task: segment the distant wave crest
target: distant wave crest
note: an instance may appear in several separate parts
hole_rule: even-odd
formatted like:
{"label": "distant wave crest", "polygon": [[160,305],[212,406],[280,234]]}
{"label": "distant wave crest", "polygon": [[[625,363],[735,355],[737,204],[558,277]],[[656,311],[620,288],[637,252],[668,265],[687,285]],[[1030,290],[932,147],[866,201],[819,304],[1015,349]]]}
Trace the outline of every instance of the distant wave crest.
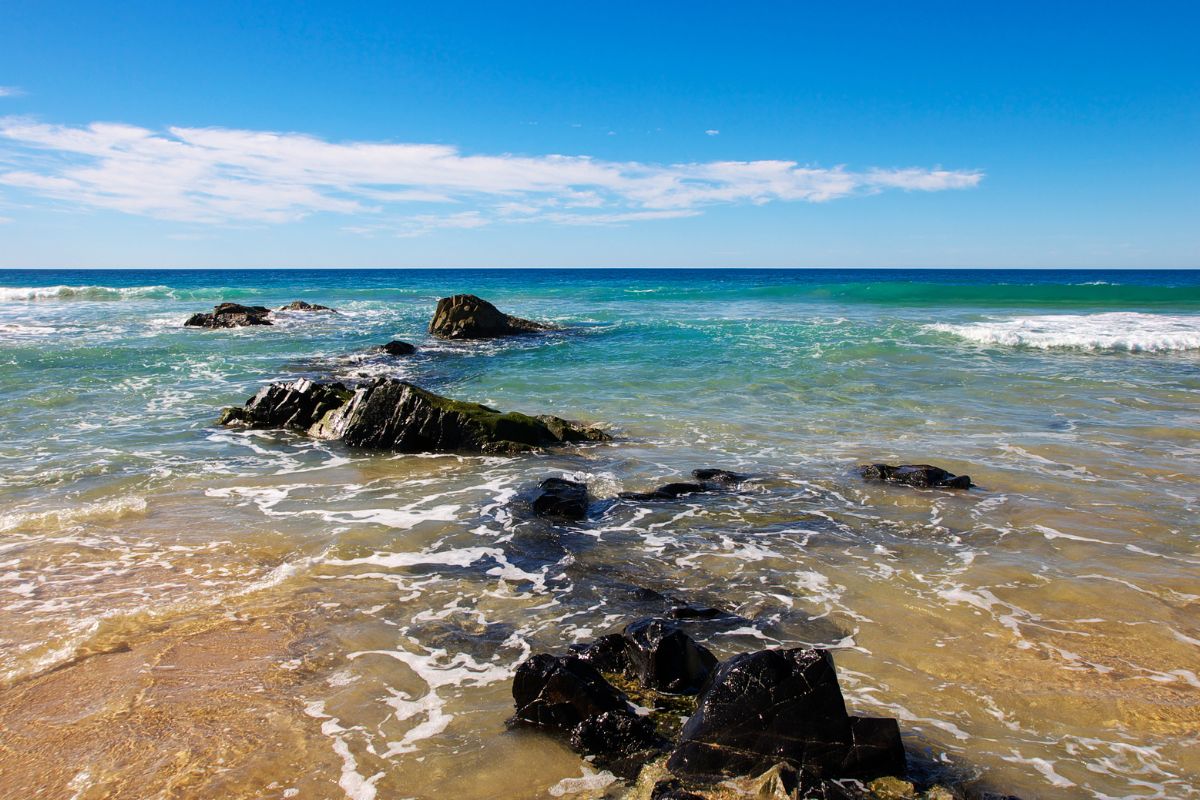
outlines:
{"label": "distant wave crest", "polygon": [[1157,353],[1194,350],[1200,350],[1200,315],[1168,315],[1127,312],[1111,312],[1085,315],[1070,314],[1027,316],[998,320],[961,324],[938,323],[926,327],[931,330],[948,333],[973,342],[1045,349],[1066,349]]}
{"label": "distant wave crest", "polygon": [[175,293],[171,288],[164,285],[125,287],[111,287],[95,285],[72,286],[68,285],[56,285],[40,287],[0,287],[0,301],[68,300],[72,299],[91,300],[113,300],[151,298],[175,298]]}

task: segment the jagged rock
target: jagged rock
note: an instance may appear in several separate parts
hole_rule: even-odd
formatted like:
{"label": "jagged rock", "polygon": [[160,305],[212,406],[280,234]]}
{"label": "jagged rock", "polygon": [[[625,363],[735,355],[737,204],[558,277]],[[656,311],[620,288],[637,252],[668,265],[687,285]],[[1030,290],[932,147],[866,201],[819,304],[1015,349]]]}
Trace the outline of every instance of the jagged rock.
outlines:
{"label": "jagged rock", "polygon": [[277,383],[262,387],[243,407],[231,407],[223,409],[217,425],[246,427],[259,429],[282,428],[305,432],[318,423],[330,412],[342,406],[352,398],[353,392],[341,383],[322,384],[303,379],[289,383]]}
{"label": "jagged rock", "polygon": [[730,613],[714,607],[703,607],[686,605],[672,607],[668,613],[669,617],[676,620],[710,620],[725,617],[733,618],[737,616]]}
{"label": "jagged rock", "polygon": [[532,505],[535,514],[545,518],[561,520],[580,520],[586,518],[588,506],[588,490],[586,484],[554,477],[541,481],[538,494],[534,499]]}
{"label": "jagged rock", "polygon": [[336,310],[330,307],[318,304],[311,304],[305,301],[297,300],[279,308],[280,311],[328,312],[333,313],[338,313]]}
{"label": "jagged rock", "polygon": [[379,378],[352,391],[341,384],[320,384],[305,380],[265,387],[240,409],[225,409],[218,424],[238,424],[256,428],[286,427],[321,439],[339,439],[350,446],[407,453],[434,452],[518,453],[546,446],[585,441],[607,441],[611,438],[602,431],[550,416],[530,416],[513,412],[503,413],[483,405],[449,399],[396,379]]}
{"label": "jagged rock", "polygon": [[706,800],[703,796],[687,790],[680,780],[675,777],[658,781],[653,787],[650,794],[650,800]]}
{"label": "jagged rock", "polygon": [[658,619],[645,619],[627,625],[622,634],[626,644],[626,651],[632,672],[643,686],[662,692],[676,694],[696,694],[719,662],[715,656],[706,648],[692,640],[676,622]]}
{"label": "jagged rock", "polygon": [[388,355],[395,356],[413,355],[416,351],[416,347],[410,343],[399,340],[394,340],[383,345],[379,346],[378,350]]}
{"label": "jagged rock", "polygon": [[650,492],[623,492],[617,495],[622,499],[641,501],[668,500],[675,499],[684,495],[709,491],[708,487],[698,483],[677,482],[664,485]]}
{"label": "jagged rock", "polygon": [[539,654],[527,660],[517,668],[513,684],[513,696],[517,709],[512,723],[531,725],[565,736],[574,748],[585,755],[597,757],[598,761],[624,776],[633,777],[640,765],[662,750],[664,742],[657,734],[652,721],[636,715],[625,696],[609,684],[595,668],[577,657]]}
{"label": "jagged rock", "polygon": [[864,479],[890,482],[922,488],[941,488],[968,489],[973,486],[970,477],[966,475],[957,476],[941,468],[927,464],[915,465],[903,465],[871,464],[859,466],[858,472]]}
{"label": "jagged rock", "polygon": [[713,468],[704,468],[692,470],[692,477],[701,482],[723,486],[732,486],[743,482],[749,479],[749,476],[721,469]]}
{"label": "jagged rock", "polygon": [[897,723],[891,719],[851,717],[846,712],[830,653],[820,650],[792,649],[762,651],[735,656],[719,665],[700,694],[697,710],[682,729],[679,745],[667,761],[670,772],[686,780],[708,782],[764,772],[780,762],[797,770],[806,784],[816,786],[824,779],[856,778],[865,780],[888,775],[904,774],[905,758]]}
{"label": "jagged rock", "polygon": [[512,316],[501,312],[489,302],[471,294],[461,294],[440,299],[429,327],[429,332],[438,338],[458,340],[492,338],[537,332],[551,329],[549,325]]}
{"label": "jagged rock", "polygon": [[184,326],[211,328],[228,328],[258,325],[269,325],[273,324],[266,316],[271,312],[268,308],[261,306],[246,306],[234,303],[222,303],[214,307],[214,311],[210,313],[195,313],[185,321]]}

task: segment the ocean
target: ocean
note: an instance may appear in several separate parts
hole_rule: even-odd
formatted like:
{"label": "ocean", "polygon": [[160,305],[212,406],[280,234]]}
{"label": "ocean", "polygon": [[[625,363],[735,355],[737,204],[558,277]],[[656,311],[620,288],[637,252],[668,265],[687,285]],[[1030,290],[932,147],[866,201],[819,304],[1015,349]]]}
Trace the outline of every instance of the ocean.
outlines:
{"label": "ocean", "polygon": [[[7,271],[0,273],[0,795],[74,798],[174,796],[345,798],[618,797],[622,785],[553,738],[509,728],[512,669],[532,652],[559,651],[679,601],[734,612],[738,625],[694,622],[693,633],[721,657],[766,647],[830,647],[852,711],[899,718],[913,765],[961,791],[1061,798],[1200,798],[1200,271],[728,270],[415,270]],[[615,442],[511,457],[366,453],[284,432],[215,428],[217,414],[271,382],[304,377],[353,383],[386,374],[465,401],[603,424]],[[561,326],[548,334],[479,343],[437,342],[425,332],[437,298],[466,291],[508,312]],[[549,475],[587,481],[593,499],[588,521],[552,527],[520,513],[520,498]],[[183,320],[224,300],[277,307],[296,299],[333,306],[340,314],[276,313],[274,326],[219,330],[183,328]],[[932,463],[971,477],[978,488],[956,492],[864,483],[853,468],[863,462]],[[617,500],[617,492],[647,490],[709,466],[753,475],[738,490],[658,502]],[[396,337],[416,344],[416,356],[390,359],[370,349]]]}

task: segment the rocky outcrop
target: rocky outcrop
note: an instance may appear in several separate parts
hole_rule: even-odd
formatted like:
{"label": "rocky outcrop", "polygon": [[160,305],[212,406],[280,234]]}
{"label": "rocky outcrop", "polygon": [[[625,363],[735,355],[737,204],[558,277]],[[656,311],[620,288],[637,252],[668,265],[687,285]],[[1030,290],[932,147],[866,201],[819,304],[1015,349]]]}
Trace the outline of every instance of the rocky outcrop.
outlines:
{"label": "rocky outcrop", "polygon": [[267,308],[262,306],[247,306],[234,303],[223,303],[214,307],[214,311],[210,313],[195,313],[185,321],[184,326],[211,328],[228,328],[259,325],[271,325],[272,323],[267,317],[271,311]]}
{"label": "rocky outcrop", "polygon": [[685,495],[709,491],[708,487],[698,483],[682,482],[674,482],[662,486],[650,492],[623,492],[618,494],[618,498],[639,501],[672,500]]}
{"label": "rocky outcrop", "polygon": [[378,351],[391,356],[402,356],[414,354],[416,351],[416,347],[410,343],[399,340],[394,340],[378,347]]}
{"label": "rocky outcrop", "polygon": [[632,778],[644,763],[662,752],[667,741],[657,733],[653,720],[637,714],[624,694],[612,686],[594,667],[574,655],[562,656],[540,654],[532,657],[517,667],[512,691],[517,710],[511,724],[534,726],[566,738],[572,748],[619,775]]}
{"label": "rocky outcrop", "polygon": [[938,488],[969,489],[974,485],[968,475],[955,475],[941,468],[927,464],[907,465],[870,464],[860,466],[857,471],[865,480],[883,481],[921,488]]}
{"label": "rocky outcrop", "polygon": [[279,308],[278,310],[283,311],[320,312],[338,313],[336,310],[330,307],[318,304],[311,304],[305,301],[297,300]]}
{"label": "rocky outcrop", "polygon": [[438,338],[456,340],[485,339],[539,332],[550,329],[549,325],[508,315],[498,310],[494,305],[474,295],[461,294],[440,299],[429,327],[429,332]]}
{"label": "rocky outcrop", "polygon": [[532,502],[533,512],[538,516],[553,520],[576,521],[586,518],[588,507],[588,490],[586,484],[554,477],[543,480],[539,485],[538,492]]}
{"label": "rocky outcrop", "polygon": [[894,719],[848,716],[830,654],[820,649],[767,650],[735,656],[719,665],[699,699],[697,709],[682,729],[679,743],[666,765],[675,776],[699,783],[710,783],[733,777],[758,774],[781,762],[799,772],[803,783],[818,783],[823,779],[852,778],[866,780],[888,775],[904,775],[906,763],[898,725]]}
{"label": "rocky outcrop", "polygon": [[[720,664],[707,649],[691,640],[675,622],[651,618],[628,625],[620,634],[609,634],[585,645],[574,645],[570,656],[537,655],[518,668],[513,692],[518,712],[513,721],[564,733],[574,749],[603,766],[618,764],[617,775],[629,776],[638,758],[645,767],[637,786],[653,787],[649,797],[680,800],[710,797],[716,784],[729,788],[731,779],[743,782],[750,796],[775,798],[875,796],[844,793],[833,781],[874,779],[905,774],[906,760],[896,720],[853,716],[847,713],[831,658],[827,651],[802,649],[767,650],[737,655]],[[637,723],[628,716],[630,697],[643,709]],[[674,743],[663,742],[673,719],[677,732]],[[693,709],[692,699],[675,692],[698,694]],[[689,717],[681,730],[677,728],[680,716]],[[670,749],[669,758],[650,761]]]}
{"label": "rocky outcrop", "polygon": [[244,407],[224,409],[218,424],[266,428],[288,428],[320,439],[339,439],[349,446],[405,453],[436,452],[464,452],[509,454],[575,442],[606,441],[611,438],[601,430],[551,416],[530,416],[514,412],[504,413],[480,404],[451,400],[397,379],[380,378],[352,390],[339,383],[323,384],[305,380],[264,386]]}
{"label": "rocky outcrop", "polygon": [[734,486],[748,480],[750,476],[741,474],[718,468],[701,468],[692,471],[692,477],[708,485],[714,485],[723,487]]}

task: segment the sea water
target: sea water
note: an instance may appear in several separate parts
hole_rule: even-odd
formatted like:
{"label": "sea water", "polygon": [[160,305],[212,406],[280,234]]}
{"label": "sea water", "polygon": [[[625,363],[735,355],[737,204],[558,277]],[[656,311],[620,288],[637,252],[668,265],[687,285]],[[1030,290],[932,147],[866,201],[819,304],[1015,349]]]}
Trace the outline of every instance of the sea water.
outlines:
{"label": "sea water", "polygon": [[[152,796],[510,798],[619,796],[621,785],[552,738],[508,728],[512,669],[532,652],[558,651],[680,602],[719,607],[740,616],[736,623],[695,622],[691,632],[722,657],[762,647],[830,647],[852,712],[899,717],[914,768],[948,784],[1031,797],[1200,797],[1200,476],[1200,273],[1084,271],[245,270],[241,271],[0,271],[0,795],[87,798]],[[614,443],[509,458],[365,453],[283,432],[214,428],[220,407],[241,403],[265,383],[302,377],[350,383],[390,375],[459,399],[601,423]],[[437,297],[475,292],[512,314],[557,323],[553,333],[480,343],[440,343],[425,332]],[[594,501],[587,522],[555,526],[528,519],[519,500],[547,475],[587,480]],[[295,299],[331,305],[339,314],[277,312],[273,326],[213,331],[182,327],[187,316],[224,300],[277,307]],[[853,467],[874,462],[937,464],[975,480],[970,493],[864,484]],[[697,467],[724,467],[755,476],[735,491],[654,502],[617,501],[616,493],[683,479]],[[391,359],[371,349],[396,337],[416,344],[417,355]]]}

